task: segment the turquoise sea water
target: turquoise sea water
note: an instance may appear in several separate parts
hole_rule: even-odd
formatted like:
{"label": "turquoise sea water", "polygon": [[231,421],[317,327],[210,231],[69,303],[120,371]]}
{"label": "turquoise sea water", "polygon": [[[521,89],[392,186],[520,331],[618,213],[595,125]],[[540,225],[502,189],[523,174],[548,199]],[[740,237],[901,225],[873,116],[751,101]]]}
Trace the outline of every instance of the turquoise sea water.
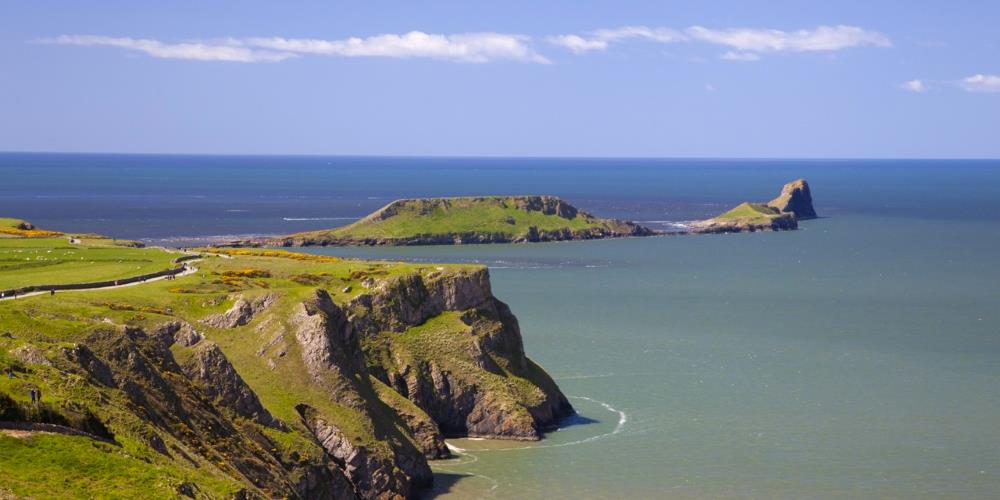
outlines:
{"label": "turquoise sea water", "polygon": [[[553,375],[584,418],[533,444],[454,440],[460,458],[435,464],[439,498],[995,498],[1000,490],[1000,232],[1000,162],[620,160],[474,160],[0,155],[0,212],[67,230],[90,230],[166,243],[184,237],[271,232],[337,225],[334,218],[360,215],[395,197],[479,193],[552,193],[599,214],[642,220],[681,221],[704,216],[743,199],[769,199],[787,179],[809,178],[822,219],[805,222],[796,232],[715,236],[684,236],[524,245],[310,250],[339,255],[429,261],[482,262],[490,266],[495,295],[508,302],[520,320],[527,352]],[[284,218],[328,218],[320,221],[288,221]]]}

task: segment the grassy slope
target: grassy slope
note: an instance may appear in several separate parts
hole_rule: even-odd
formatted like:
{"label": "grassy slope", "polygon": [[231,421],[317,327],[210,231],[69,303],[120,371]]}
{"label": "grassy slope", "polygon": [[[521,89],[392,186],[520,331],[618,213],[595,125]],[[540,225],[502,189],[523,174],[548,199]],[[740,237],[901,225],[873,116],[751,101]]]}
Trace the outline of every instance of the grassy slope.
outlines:
{"label": "grassy slope", "polygon": [[[84,498],[93,497],[130,499],[135,498],[176,498],[176,486],[195,478],[193,474],[169,463],[151,464],[131,457],[115,446],[82,437],[40,434],[25,438],[15,438],[0,434],[0,484],[14,495],[40,499]],[[235,489],[222,481],[199,478],[201,483],[208,483],[207,492],[225,495],[235,494]],[[0,497],[5,492],[0,488]]]}
{"label": "grassy slope", "polygon": [[781,216],[776,210],[763,204],[744,202],[730,210],[712,219],[716,221],[736,221],[754,224],[768,224],[775,218]]}
{"label": "grassy slope", "polygon": [[79,244],[70,244],[66,238],[1,238],[0,243],[0,289],[12,288],[29,285],[56,284],[110,280],[160,271],[172,267],[172,260],[179,255],[156,249],[132,248],[117,246],[115,240],[85,239]]}
{"label": "grassy slope", "polygon": [[449,198],[450,208],[438,204],[428,213],[421,213],[419,200],[414,200],[403,205],[398,214],[383,220],[374,220],[368,217],[347,226],[337,229],[300,233],[295,237],[327,237],[351,239],[380,238],[405,238],[417,235],[436,234],[487,233],[499,233],[513,237],[527,234],[530,227],[534,226],[539,230],[581,230],[604,227],[610,227],[611,221],[590,216],[580,212],[571,220],[554,215],[547,215],[539,211],[528,211],[516,208],[513,197],[486,197],[482,198]]}
{"label": "grassy slope", "polygon": [[[65,291],[52,298],[46,295],[0,303],[0,331],[12,333],[11,337],[0,336],[0,367],[15,364],[9,352],[28,343],[43,350],[52,360],[61,357],[60,349],[82,341],[91,329],[107,319],[114,323],[150,327],[178,317],[196,325],[207,339],[217,342],[241,375],[275,416],[285,421],[301,432],[284,432],[268,428],[261,430],[278,443],[285,457],[293,451],[304,457],[314,457],[322,453],[311,439],[306,438],[293,405],[306,402],[331,418],[351,439],[379,453],[389,454],[388,446],[375,433],[370,421],[356,410],[330,401],[329,395],[313,385],[303,365],[294,338],[286,335],[288,354],[277,359],[274,370],[267,365],[267,357],[255,354],[273,330],[256,331],[263,318],[235,330],[218,330],[196,323],[202,317],[228,309],[235,294],[281,293],[282,299],[267,312],[285,318],[300,301],[318,286],[329,290],[335,301],[343,302],[365,291],[360,282],[369,276],[383,278],[410,272],[428,273],[438,266],[353,261],[319,257],[309,260],[243,255],[249,253],[276,255],[266,251],[236,251],[233,259],[210,257],[196,264],[200,272],[172,281],[151,282],[140,286],[82,293]],[[25,371],[12,381],[0,380],[0,391],[24,404],[29,387],[41,387],[47,404],[58,405],[68,402],[87,405],[111,428],[124,449],[117,456],[94,454],[86,459],[101,462],[101,466],[72,462],[80,449],[70,438],[51,438],[66,441],[64,450],[68,467],[62,476],[40,464],[11,466],[32,453],[43,454],[54,445],[45,439],[21,443],[6,454],[0,453],[0,470],[37,474],[53,480],[30,489],[32,495],[57,497],[76,488],[83,492],[101,493],[119,477],[136,477],[132,485],[141,489],[150,468],[164,472],[164,477],[189,478],[223,496],[237,488],[231,475],[215,463],[201,462],[197,468],[182,461],[169,461],[151,450],[139,437],[148,424],[126,409],[130,406],[120,392],[84,382],[79,376],[64,373],[53,367],[22,365]],[[81,473],[90,475],[87,482],[61,482]],[[172,347],[178,358],[187,356],[186,347]],[[264,278],[247,270],[267,270]],[[250,273],[258,277],[239,277]]]}

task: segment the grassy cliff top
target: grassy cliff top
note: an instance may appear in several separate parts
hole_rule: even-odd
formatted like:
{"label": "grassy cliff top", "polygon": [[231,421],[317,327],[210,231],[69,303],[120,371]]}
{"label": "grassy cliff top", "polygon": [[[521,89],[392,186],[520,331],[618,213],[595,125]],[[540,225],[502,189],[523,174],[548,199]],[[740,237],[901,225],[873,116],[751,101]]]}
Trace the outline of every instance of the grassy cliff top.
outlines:
{"label": "grassy cliff top", "polygon": [[429,236],[476,235],[490,235],[493,240],[529,240],[532,232],[554,232],[563,231],[576,232],[599,231],[619,233],[630,233],[630,224],[616,220],[599,218],[579,210],[557,197],[551,196],[487,196],[482,197],[431,198],[397,200],[352,224],[339,228],[294,234],[284,239],[290,240],[346,242],[372,240],[387,242]]}
{"label": "grassy cliff top", "polygon": [[718,221],[740,221],[750,223],[766,224],[775,218],[780,216],[780,211],[765,204],[744,202],[730,210],[712,219]]}

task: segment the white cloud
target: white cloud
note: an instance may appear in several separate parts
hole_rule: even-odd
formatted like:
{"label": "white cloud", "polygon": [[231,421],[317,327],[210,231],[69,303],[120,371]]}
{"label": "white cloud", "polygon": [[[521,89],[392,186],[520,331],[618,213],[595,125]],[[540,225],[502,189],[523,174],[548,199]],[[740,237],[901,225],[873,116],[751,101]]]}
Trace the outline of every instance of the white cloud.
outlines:
{"label": "white cloud", "polygon": [[965,78],[959,81],[959,85],[965,90],[969,92],[1000,92],[1000,75],[993,75],[978,74]]}
{"label": "white cloud", "polygon": [[685,36],[678,31],[668,28],[652,28],[644,26],[625,26],[616,28],[596,30],[584,37],[577,35],[562,35],[547,37],[549,42],[566,47],[578,54],[594,50],[605,50],[612,43],[630,39],[639,39],[661,43],[671,43],[685,40]]}
{"label": "white cloud", "polygon": [[296,53],[354,57],[433,58],[464,62],[481,63],[497,60],[510,60],[540,63],[549,63],[547,59],[534,51],[528,44],[530,40],[527,36],[495,33],[475,33],[450,35],[430,34],[418,31],[412,31],[401,35],[386,34],[363,38],[354,37],[341,40],[270,38],[252,38],[241,40],[244,44],[260,48]]}
{"label": "white cloud", "polygon": [[551,43],[565,47],[578,54],[587,52],[593,50],[605,50],[609,45],[608,41],[594,38],[586,38],[576,35],[558,35],[546,38]]}
{"label": "white cloud", "polygon": [[222,40],[166,43],[157,40],[81,35],[66,35],[40,41],[46,43],[87,46],[110,46],[142,52],[154,57],[206,61],[274,62],[306,54],[351,57],[432,58],[459,62],[482,63],[497,60],[510,60],[540,63],[549,63],[547,59],[534,51],[528,44],[530,38],[519,35],[492,33],[478,33],[443,35],[413,31],[405,34],[386,34],[363,38],[349,38],[340,40],[302,39],[276,37],[266,38],[231,38]]}
{"label": "white cloud", "polygon": [[922,80],[918,79],[914,79],[900,84],[901,89],[913,92],[920,93],[927,91],[928,87]]}
{"label": "white cloud", "polygon": [[743,52],[727,51],[720,56],[723,60],[740,61],[747,61],[747,62],[759,60],[760,56],[758,54],[751,52]]}
{"label": "white cloud", "polygon": [[852,26],[837,25],[839,26],[820,26],[811,30],[804,29],[790,32],[768,29],[749,29],[745,28],[717,30],[698,26],[694,26],[686,30],[686,34],[693,39],[715,44],[727,46],[740,51],[749,52],[794,52],[833,51],[866,45],[884,47],[892,46],[890,40],[883,34]]}
{"label": "white cloud", "polygon": [[232,44],[218,44],[198,42],[166,43],[151,39],[138,39],[132,38],[83,35],[63,35],[55,38],[39,40],[43,43],[84,46],[111,46],[144,53],[156,58],[181,59],[204,61],[259,62],[275,62],[297,56],[291,53],[266,50],[260,50]]}

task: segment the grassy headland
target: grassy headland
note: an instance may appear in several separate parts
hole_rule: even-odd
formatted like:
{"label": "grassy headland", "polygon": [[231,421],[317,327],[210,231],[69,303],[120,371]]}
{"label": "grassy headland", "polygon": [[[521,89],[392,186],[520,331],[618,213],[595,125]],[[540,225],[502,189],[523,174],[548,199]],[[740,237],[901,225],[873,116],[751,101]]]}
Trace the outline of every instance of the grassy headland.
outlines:
{"label": "grassy headland", "polygon": [[[0,486],[0,493],[42,498],[120,495],[231,497],[241,491],[251,497],[407,497],[431,479],[425,459],[447,456],[439,426],[453,433],[536,440],[540,430],[572,410],[546,373],[525,357],[516,322],[502,303],[492,297],[485,267],[372,262],[258,249],[213,249],[190,275],[130,287],[34,296],[0,302],[0,368],[13,370],[13,378],[0,371],[0,421],[24,425],[55,424],[102,438],[45,433],[43,428],[0,432]],[[34,284],[46,281],[95,281],[97,277],[169,267],[173,254],[159,250],[71,244],[60,238],[10,238],[0,240],[0,252],[15,264],[40,262],[0,271],[0,282]],[[41,404],[28,400],[32,388],[44,394]]]}
{"label": "grassy headland", "polygon": [[486,196],[480,197],[435,198],[397,200],[356,222],[340,228],[299,233],[279,238],[266,239],[252,244],[294,246],[315,245],[407,245],[547,241],[647,235],[653,232],[631,222],[600,218],[579,210],[559,198],[550,196]]}

